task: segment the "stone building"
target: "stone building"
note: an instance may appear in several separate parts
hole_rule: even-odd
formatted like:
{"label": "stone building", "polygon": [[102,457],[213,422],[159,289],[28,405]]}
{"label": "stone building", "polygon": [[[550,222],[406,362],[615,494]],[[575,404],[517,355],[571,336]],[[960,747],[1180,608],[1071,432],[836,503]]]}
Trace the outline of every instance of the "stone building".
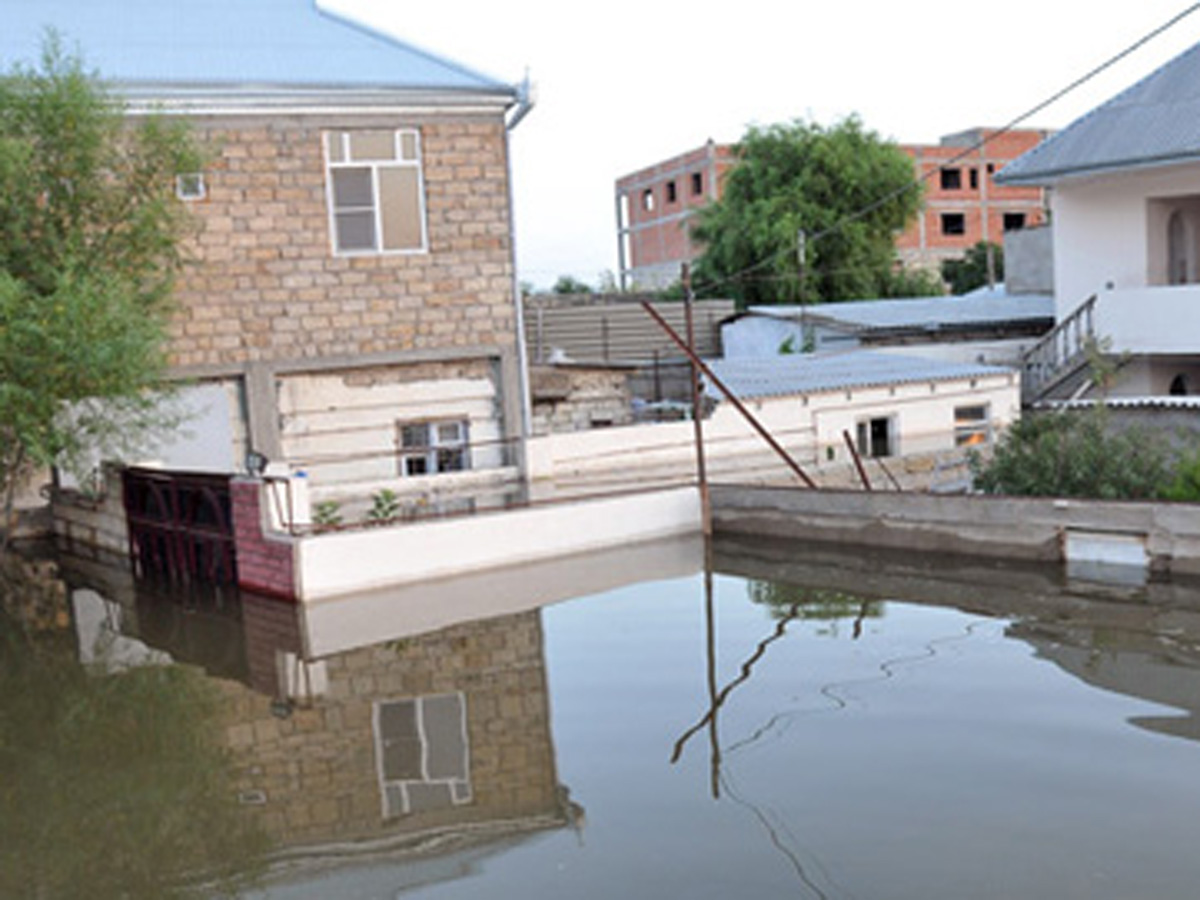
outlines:
{"label": "stone building", "polygon": [[[248,450],[321,479],[321,463],[359,459],[373,468],[359,479],[420,481],[469,469],[515,467],[524,409],[512,238],[507,131],[530,109],[526,92],[329,13],[310,0],[199,0],[182,4],[132,5],[121,0],[17,0],[7,5],[0,41],[0,64],[35,60],[46,28],[53,27],[101,73],[133,118],[159,113],[187,120],[211,157],[202,172],[180,173],[176,191],[195,217],[196,232],[186,250],[192,260],[178,286],[169,353],[172,376],[187,382],[182,401],[192,414],[190,435],[166,443],[156,460],[167,467],[228,473],[241,471]],[[330,478],[345,477],[345,467],[323,473]]]}
{"label": "stone building", "polygon": [[[914,176],[924,184],[926,202],[919,216],[896,240],[897,257],[907,265],[936,269],[941,260],[958,257],[980,240],[1002,243],[1004,233],[1044,223],[1044,193],[1037,188],[1000,186],[992,178],[1005,165],[1038,144],[1049,133],[1039,130],[974,129],[943,137],[937,145],[902,144],[898,147],[913,159]],[[737,165],[736,146],[710,142],[704,146],[618,178],[615,185],[620,284],[625,288],[651,289],[670,285],[680,278],[680,263],[698,258],[701,249],[689,239],[689,223],[697,208],[721,198],[724,176]]]}

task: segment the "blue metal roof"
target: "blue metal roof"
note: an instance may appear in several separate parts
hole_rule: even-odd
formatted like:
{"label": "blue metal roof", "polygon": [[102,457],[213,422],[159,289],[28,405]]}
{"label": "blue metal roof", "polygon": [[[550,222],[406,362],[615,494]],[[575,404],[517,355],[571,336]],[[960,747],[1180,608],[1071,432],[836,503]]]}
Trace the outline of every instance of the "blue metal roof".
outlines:
{"label": "blue metal roof", "polygon": [[1200,44],[1196,45],[1006,166],[995,177],[999,184],[1050,184],[1063,178],[1119,169],[1166,165],[1200,158]]}
{"label": "blue metal roof", "polygon": [[958,297],[946,296],[922,298],[839,302],[805,306],[757,306],[750,309],[752,313],[796,320],[803,316],[833,325],[841,324],[854,331],[867,330],[919,329],[929,331],[978,325],[996,325],[1005,323],[1054,318],[1054,299],[1047,295],[1009,295],[1002,293],[984,293]]}
{"label": "blue metal roof", "polygon": [[[920,382],[956,380],[1011,374],[1010,369],[976,364],[961,364],[880,352],[855,350],[837,353],[784,355],[765,358],[753,357],[705,361],[710,369],[739,398],[795,395]],[[715,390],[709,385],[708,392],[715,395]]]}
{"label": "blue metal roof", "polygon": [[314,0],[5,0],[0,15],[0,69],[7,70],[16,62],[35,64],[46,29],[52,27],[60,33],[68,50],[79,50],[87,66],[118,86],[179,85],[370,88],[516,96],[516,88],[316,7]]}

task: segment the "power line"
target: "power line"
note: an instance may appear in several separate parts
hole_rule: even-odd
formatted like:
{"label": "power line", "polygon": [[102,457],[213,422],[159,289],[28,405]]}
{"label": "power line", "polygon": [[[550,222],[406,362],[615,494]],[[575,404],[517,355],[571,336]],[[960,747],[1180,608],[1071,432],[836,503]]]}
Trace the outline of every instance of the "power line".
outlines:
{"label": "power line", "polygon": [[[864,207],[843,217],[827,228],[806,237],[810,245],[839,231],[846,225],[865,217],[903,194],[921,187],[936,171],[960,161],[981,149],[990,142],[1004,135],[1113,66],[1177,24],[1200,8],[1200,1],[1189,6],[1066,86],[996,130],[989,133],[957,154]],[[702,289],[711,290],[738,281],[766,266],[773,265],[777,260],[794,252],[794,248],[787,247],[735,273],[710,284],[698,285]]]}

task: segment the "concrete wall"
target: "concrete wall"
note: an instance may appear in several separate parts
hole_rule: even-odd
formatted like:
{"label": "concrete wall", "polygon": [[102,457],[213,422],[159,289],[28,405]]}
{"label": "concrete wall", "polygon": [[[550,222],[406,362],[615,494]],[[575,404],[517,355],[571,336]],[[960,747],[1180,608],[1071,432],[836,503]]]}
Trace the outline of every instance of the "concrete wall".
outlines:
{"label": "concrete wall", "polygon": [[[753,399],[747,405],[761,423],[804,468],[849,462],[841,431],[855,434],[857,421],[877,417],[893,417],[898,455],[955,452],[954,411],[957,406],[989,404],[994,434],[1019,417],[1018,384],[1014,373],[974,379],[902,384],[800,396]],[[691,421],[542,436],[528,441],[529,472],[536,492],[540,485],[582,483],[628,485],[632,479],[695,478],[695,440]],[[774,473],[776,481],[794,478],[753,429],[728,403],[722,403],[704,423],[705,452],[713,475],[763,469]]]}
{"label": "concrete wall", "polygon": [[1040,561],[1064,561],[1069,542],[1107,544],[1114,553],[1141,549],[1146,565],[1158,573],[1200,574],[1200,520],[1194,505],[1025,498],[789,490],[741,485],[713,485],[714,530],[719,534],[761,534],[830,543]]}
{"label": "concrete wall", "polygon": [[1103,290],[1121,291],[1166,283],[1166,237],[1169,212],[1176,206],[1189,204],[1197,191],[1195,167],[1179,166],[1166,169],[1115,174],[1101,178],[1064,182],[1053,191],[1055,278],[1058,319],[1063,318],[1091,295]]}
{"label": "concrete wall", "polygon": [[692,487],[628,495],[425,522],[413,525],[314,535],[299,539],[296,548],[297,597],[305,601],[493,568],[694,532],[700,528],[698,492]]}
{"label": "concrete wall", "polygon": [[1011,295],[1032,294],[1054,295],[1054,271],[1053,230],[1047,225],[1011,231],[1004,233],[1004,278],[1006,291]]}

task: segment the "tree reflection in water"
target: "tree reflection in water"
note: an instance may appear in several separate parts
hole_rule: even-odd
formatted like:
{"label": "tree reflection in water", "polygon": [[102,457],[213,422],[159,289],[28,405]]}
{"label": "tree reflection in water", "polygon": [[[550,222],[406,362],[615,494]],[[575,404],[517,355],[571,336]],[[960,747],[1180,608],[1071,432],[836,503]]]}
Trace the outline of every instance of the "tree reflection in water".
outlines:
{"label": "tree reflection in water", "polygon": [[172,898],[219,895],[234,896],[255,879],[267,841],[240,815],[226,751],[221,747],[218,699],[199,671],[177,666],[144,667],[109,675],[94,674],[80,665],[70,634],[31,634],[0,612],[0,896],[45,899],[73,897]]}

